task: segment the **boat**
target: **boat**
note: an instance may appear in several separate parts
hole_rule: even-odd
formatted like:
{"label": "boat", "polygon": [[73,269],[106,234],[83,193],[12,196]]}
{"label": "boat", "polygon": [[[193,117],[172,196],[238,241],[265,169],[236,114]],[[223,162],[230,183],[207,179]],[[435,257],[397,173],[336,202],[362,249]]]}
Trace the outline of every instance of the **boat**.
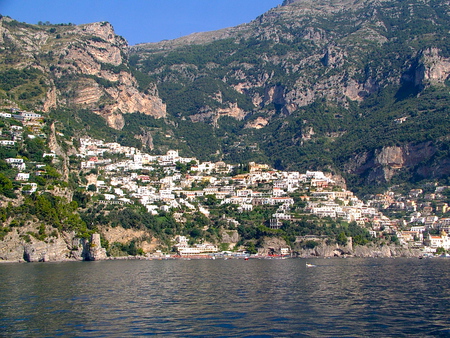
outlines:
{"label": "boat", "polygon": [[306,263],[306,267],[316,267],[316,265],[310,263]]}

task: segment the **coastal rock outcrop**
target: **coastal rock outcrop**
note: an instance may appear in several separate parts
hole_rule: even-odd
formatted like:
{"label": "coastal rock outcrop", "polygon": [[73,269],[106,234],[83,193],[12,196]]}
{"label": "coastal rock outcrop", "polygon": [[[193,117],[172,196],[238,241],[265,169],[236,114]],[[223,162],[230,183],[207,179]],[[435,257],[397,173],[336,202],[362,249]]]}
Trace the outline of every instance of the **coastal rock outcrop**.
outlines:
{"label": "coastal rock outcrop", "polygon": [[107,258],[106,249],[101,247],[101,243],[100,234],[96,233],[91,235],[91,237],[90,241],[87,245],[89,249],[87,251],[86,249],[86,254],[85,259],[90,261],[103,260]]}
{"label": "coastal rock outcrop", "polygon": [[355,257],[388,257],[386,258],[393,257],[418,257],[423,254],[420,250],[390,245],[385,245],[383,246],[356,246],[352,254]]}
{"label": "coastal rock outcrop", "polygon": [[276,254],[277,255],[281,254],[282,250],[280,249],[284,248],[288,248],[289,247],[284,239],[275,237],[265,237],[263,241],[263,243],[262,247],[258,249],[258,255],[260,255],[264,256]]}
{"label": "coastal rock outcrop", "polygon": [[227,230],[221,229],[220,234],[221,239],[221,243],[229,244],[228,245],[229,249],[233,249],[236,245],[239,242],[240,238],[239,234],[237,230]]}
{"label": "coastal rock outcrop", "polygon": [[0,242],[0,260],[5,261],[18,262],[22,261],[31,262],[73,261],[86,260],[101,260],[107,258],[105,249],[101,247],[100,238],[100,234],[93,234],[90,241],[77,236],[75,232],[61,232],[54,230],[50,232],[51,229],[46,229],[49,234],[44,236],[38,233],[33,226],[29,226],[18,228],[14,228],[9,232],[5,236]]}
{"label": "coastal rock outcrop", "polygon": [[332,245],[321,244],[321,245],[311,249],[295,247],[294,251],[294,255],[305,258],[312,257],[322,257],[326,258],[337,257],[348,257],[371,258],[412,257],[419,257],[423,254],[420,250],[391,245],[367,245],[363,246],[357,245],[353,247],[351,246],[340,246],[336,244]]}

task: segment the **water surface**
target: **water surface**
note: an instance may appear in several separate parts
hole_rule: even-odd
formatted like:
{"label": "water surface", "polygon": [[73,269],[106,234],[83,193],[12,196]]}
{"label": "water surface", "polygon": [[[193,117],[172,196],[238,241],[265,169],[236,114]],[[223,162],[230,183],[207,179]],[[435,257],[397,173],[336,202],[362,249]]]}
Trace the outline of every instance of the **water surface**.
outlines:
{"label": "water surface", "polygon": [[122,337],[150,335],[184,337],[384,337],[437,336],[450,337],[450,259],[322,259],[308,260],[317,266],[307,269],[305,259],[267,260],[179,260],[74,262],[54,263],[0,264],[0,336],[25,337]]}

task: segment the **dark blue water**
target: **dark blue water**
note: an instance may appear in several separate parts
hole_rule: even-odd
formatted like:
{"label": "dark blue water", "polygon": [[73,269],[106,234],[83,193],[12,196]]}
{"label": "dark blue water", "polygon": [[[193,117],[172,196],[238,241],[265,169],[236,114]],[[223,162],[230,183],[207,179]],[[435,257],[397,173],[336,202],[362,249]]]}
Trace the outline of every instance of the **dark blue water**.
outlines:
{"label": "dark blue water", "polygon": [[0,264],[0,337],[128,337],[133,336],[220,337],[429,337],[437,336],[450,337],[450,259],[411,259],[321,259],[311,260],[317,267],[307,268],[303,259],[272,260],[191,260],[75,262],[63,263]]}

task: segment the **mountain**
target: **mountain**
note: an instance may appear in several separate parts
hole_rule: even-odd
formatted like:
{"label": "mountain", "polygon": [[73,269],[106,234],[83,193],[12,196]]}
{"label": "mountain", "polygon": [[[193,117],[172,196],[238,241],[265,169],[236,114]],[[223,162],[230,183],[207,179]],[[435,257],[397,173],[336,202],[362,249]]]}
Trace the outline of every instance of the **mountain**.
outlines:
{"label": "mountain", "polygon": [[[387,244],[400,242],[394,229],[407,230],[417,212],[444,217],[449,201],[450,148],[449,141],[450,7],[446,1],[397,0],[326,1],[290,0],[246,24],[213,32],[200,33],[170,41],[129,47],[107,22],[82,25],[50,24],[31,25],[0,16],[0,260],[24,260],[99,259],[108,255],[117,256],[173,250],[175,236],[188,236],[191,243],[212,242],[227,250],[232,247],[267,253],[287,246],[299,253],[330,256],[351,253],[350,246],[374,245],[361,251],[362,255],[395,254]],[[367,197],[367,205],[345,188]],[[295,172],[272,170],[270,166]],[[378,212],[378,206],[392,219]]]}
{"label": "mountain", "polygon": [[[236,163],[250,161],[266,162],[280,169],[313,169],[330,171],[343,175],[352,189],[371,191],[394,184],[410,184],[425,179],[446,179],[450,173],[449,146],[449,102],[448,77],[450,73],[449,3],[441,0],[422,1],[418,0],[393,1],[377,0],[288,0],[247,24],[212,32],[198,33],[174,40],[128,46],[123,38],[116,36],[110,24],[105,22],[78,26],[66,25],[28,25],[5,17],[1,18],[0,93],[3,107],[16,106],[47,111],[57,120],[64,121],[60,131],[68,135],[100,133],[131,145],[137,144],[155,153],[163,153],[169,149],[178,149],[187,156],[195,156],[202,160],[222,160]],[[100,121],[92,112],[103,117]]]}
{"label": "mountain", "polygon": [[[450,172],[448,156],[448,77],[450,73],[449,44],[449,6],[447,2],[411,0],[405,1],[345,1],[339,0],[317,1],[287,1],[247,24],[214,32],[199,33],[171,41],[133,46],[130,53],[130,62],[155,82],[171,116],[180,121],[200,122],[212,126],[206,138],[217,140],[217,147],[210,146],[210,156],[217,153],[224,159],[234,161],[265,160],[280,168],[325,169],[341,172],[355,186],[371,186],[399,181],[416,181],[425,178],[446,178]],[[189,135],[178,131],[178,137],[189,139]]]}
{"label": "mountain", "polygon": [[3,107],[19,107],[47,112],[58,107],[75,107],[89,109],[105,118],[111,127],[118,129],[123,127],[123,113],[132,113],[138,111],[157,117],[164,117],[166,113],[165,106],[158,97],[156,91],[139,91],[136,80],[129,68],[126,55],[128,46],[126,40],[115,34],[111,25],[106,22],[74,26],[69,24],[53,25],[31,25],[19,22],[3,16],[0,21],[0,90],[1,103]]}

